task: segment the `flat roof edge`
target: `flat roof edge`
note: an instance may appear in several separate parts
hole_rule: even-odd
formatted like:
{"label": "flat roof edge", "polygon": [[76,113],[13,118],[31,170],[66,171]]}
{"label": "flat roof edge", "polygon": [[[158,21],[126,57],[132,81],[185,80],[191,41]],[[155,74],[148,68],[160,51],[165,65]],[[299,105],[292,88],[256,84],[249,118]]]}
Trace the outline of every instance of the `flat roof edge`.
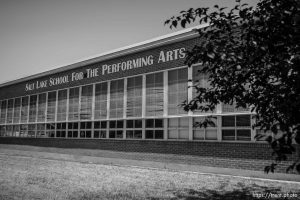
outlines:
{"label": "flat roof edge", "polygon": [[92,64],[121,56],[127,55],[139,51],[145,50],[156,47],[171,43],[177,42],[197,37],[198,33],[193,30],[203,28],[208,26],[208,24],[202,24],[197,26],[196,26],[178,31],[172,33],[157,37],[127,46],[119,48],[99,54],[75,61],[74,63],[61,66],[54,69],[42,72],[32,75],[23,77],[13,80],[0,83],[0,87],[3,87],[22,82],[41,77],[61,72],[81,67]]}

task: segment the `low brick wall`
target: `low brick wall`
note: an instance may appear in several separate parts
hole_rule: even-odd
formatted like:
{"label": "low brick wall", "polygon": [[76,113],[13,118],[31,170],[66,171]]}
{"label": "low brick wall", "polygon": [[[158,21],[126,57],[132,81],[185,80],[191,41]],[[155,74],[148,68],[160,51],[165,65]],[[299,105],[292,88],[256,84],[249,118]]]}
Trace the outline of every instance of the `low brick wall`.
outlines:
{"label": "low brick wall", "polygon": [[[104,139],[72,139],[50,138],[24,138],[4,137],[0,139],[0,143],[5,144],[11,144],[26,145],[47,147],[70,148],[79,148],[96,149],[117,151],[130,152],[158,153],[162,154],[185,155],[195,157],[195,160],[187,160],[188,163],[208,166],[254,170],[262,170],[267,165],[271,163],[272,159],[271,155],[272,151],[267,143],[246,143],[224,142],[212,142],[190,141],[174,141],[136,140],[126,140]],[[283,162],[278,166],[276,171],[281,172],[285,172],[286,168],[291,162]],[[299,157],[300,148],[297,145],[297,153],[288,159],[294,161],[296,157]]]}

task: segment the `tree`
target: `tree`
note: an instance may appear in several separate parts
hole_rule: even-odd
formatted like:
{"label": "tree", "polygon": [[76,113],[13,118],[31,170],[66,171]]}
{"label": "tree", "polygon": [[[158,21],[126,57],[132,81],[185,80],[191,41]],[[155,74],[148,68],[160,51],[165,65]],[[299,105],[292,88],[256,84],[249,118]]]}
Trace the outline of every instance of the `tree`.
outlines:
{"label": "tree", "polygon": [[[226,8],[215,5],[212,11],[208,8],[192,8],[172,17],[164,23],[175,29],[179,24],[183,27],[191,23],[209,23],[207,27],[196,30],[199,34],[200,41],[188,52],[185,62],[190,68],[193,64],[201,63],[202,67],[197,72],[209,74],[208,80],[210,84],[210,88],[204,88],[194,85],[198,95],[190,102],[184,103],[184,110],[190,110],[199,109],[205,111],[215,109],[219,103],[231,104],[235,103],[236,107],[250,107],[256,122],[254,126],[263,130],[261,134],[256,135],[256,139],[265,137],[273,150],[274,160],[271,165],[265,167],[265,172],[273,172],[278,162],[287,160],[287,156],[296,152],[296,146],[300,144],[300,59],[299,46],[300,42],[299,17],[299,0],[261,0],[255,9],[237,0],[237,5],[228,12]],[[300,160],[299,155],[288,168],[287,171],[296,169],[300,173]],[[265,136],[270,130],[273,134]]]}

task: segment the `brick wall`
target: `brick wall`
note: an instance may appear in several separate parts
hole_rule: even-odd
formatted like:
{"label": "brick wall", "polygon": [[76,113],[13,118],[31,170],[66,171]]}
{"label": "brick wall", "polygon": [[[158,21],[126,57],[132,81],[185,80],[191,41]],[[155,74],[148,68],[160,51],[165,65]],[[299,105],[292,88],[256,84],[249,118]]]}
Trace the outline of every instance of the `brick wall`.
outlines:
{"label": "brick wall", "polygon": [[[130,152],[140,152],[166,154],[170,155],[169,159],[164,159],[165,162],[183,162],[200,165],[230,168],[254,170],[263,170],[264,167],[272,162],[271,151],[268,144],[264,143],[244,143],[222,142],[174,141],[135,140],[121,140],[99,139],[75,139],[41,138],[22,138],[4,137],[0,139],[0,143],[5,144],[13,144],[39,146],[47,147],[70,148],[80,148],[95,149],[119,151]],[[297,145],[297,153],[290,157],[288,162],[281,163],[277,168],[277,172],[285,172],[286,168],[298,155],[299,158],[300,149]],[[182,156],[186,155],[189,159],[178,161],[174,155],[178,155]],[[151,158],[144,157],[146,158],[138,158],[140,159],[146,160]]]}

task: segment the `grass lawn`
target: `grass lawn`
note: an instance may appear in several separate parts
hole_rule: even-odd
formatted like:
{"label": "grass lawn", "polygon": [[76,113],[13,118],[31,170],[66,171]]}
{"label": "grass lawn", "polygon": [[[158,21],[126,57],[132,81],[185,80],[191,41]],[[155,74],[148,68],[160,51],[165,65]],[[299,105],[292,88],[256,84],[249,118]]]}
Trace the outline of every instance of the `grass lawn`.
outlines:
{"label": "grass lawn", "polygon": [[278,194],[290,192],[297,193],[299,196],[300,183],[268,181],[264,181],[251,179],[213,175],[206,175],[195,173],[171,171],[117,166],[84,163],[45,159],[21,156],[13,156],[0,154],[0,199],[88,199],[191,199],[255,199],[252,194],[264,194],[267,192],[274,194]]}

